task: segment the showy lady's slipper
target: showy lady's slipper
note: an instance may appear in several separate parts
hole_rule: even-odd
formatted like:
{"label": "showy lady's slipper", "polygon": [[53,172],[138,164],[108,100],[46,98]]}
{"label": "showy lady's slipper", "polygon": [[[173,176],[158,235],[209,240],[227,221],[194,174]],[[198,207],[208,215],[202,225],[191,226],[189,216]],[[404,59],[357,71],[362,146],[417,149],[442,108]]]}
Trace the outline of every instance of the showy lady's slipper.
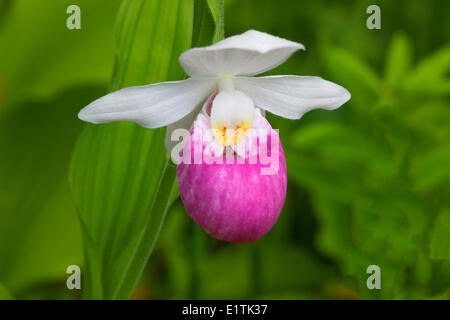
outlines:
{"label": "showy lady's slipper", "polygon": [[79,118],[92,123],[102,123],[122,120],[135,122],[146,128],[155,128],[168,125],[166,143],[169,152],[176,149],[171,141],[177,138],[174,129],[182,128],[190,129],[185,142],[171,155],[178,160],[182,159],[177,168],[177,174],[180,196],[189,215],[204,229],[217,238],[235,243],[255,241],[268,232],[277,221],[285,200],[287,181],[285,158],[278,135],[264,117],[264,110],[289,119],[299,119],[307,111],[318,108],[331,110],[337,108],[350,99],[350,93],[343,87],[318,77],[284,76],[250,77],[274,68],[282,63],[294,52],[305,47],[301,44],[260,32],[251,30],[240,35],[232,36],[208,47],[190,49],[180,56],[180,63],[190,78],[182,81],[166,82],[127,88],[111,93],[91,103],[79,113]]}

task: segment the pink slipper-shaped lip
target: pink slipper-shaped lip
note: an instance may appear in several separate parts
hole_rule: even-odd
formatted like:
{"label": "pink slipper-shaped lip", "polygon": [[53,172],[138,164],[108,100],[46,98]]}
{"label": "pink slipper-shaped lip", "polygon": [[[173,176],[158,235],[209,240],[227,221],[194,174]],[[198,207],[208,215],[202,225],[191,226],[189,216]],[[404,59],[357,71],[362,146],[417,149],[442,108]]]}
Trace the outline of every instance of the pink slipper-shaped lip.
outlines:
{"label": "pink slipper-shaped lip", "polygon": [[267,158],[277,162],[276,169],[268,174],[262,174],[273,164],[262,158],[261,154],[245,159],[245,163],[237,163],[237,159],[228,165],[226,155],[221,159],[223,163],[205,163],[195,164],[193,160],[196,154],[205,150],[205,145],[199,151],[194,148],[196,141],[194,137],[194,130],[191,130],[191,138],[185,146],[183,152],[191,151],[191,163],[180,163],[177,168],[177,174],[180,196],[188,213],[195,222],[210,234],[219,239],[234,243],[251,242],[255,241],[271,230],[276,222],[282,209],[285,199],[287,183],[287,176],[284,152],[277,133],[270,128],[267,140]]}

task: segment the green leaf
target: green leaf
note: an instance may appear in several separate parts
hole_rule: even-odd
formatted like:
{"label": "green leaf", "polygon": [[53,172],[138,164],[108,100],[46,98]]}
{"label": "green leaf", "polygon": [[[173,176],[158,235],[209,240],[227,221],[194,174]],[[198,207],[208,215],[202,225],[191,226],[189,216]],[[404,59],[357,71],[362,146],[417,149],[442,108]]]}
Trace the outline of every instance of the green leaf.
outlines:
{"label": "green leaf", "polygon": [[184,73],[178,62],[178,56],[191,45],[193,8],[192,0],[184,1],[173,1],[166,3],[160,0],[156,1],[144,1],[140,0],[129,3],[125,1],[119,11],[117,19],[116,39],[117,43],[117,58],[112,90],[116,90],[126,86],[139,85],[169,80],[179,80],[183,77]]}
{"label": "green leaf", "polygon": [[[88,125],[83,132],[73,153],[71,176],[72,189],[78,204],[83,231],[86,265],[85,282],[85,298],[125,299],[129,297],[143,269],[156,240],[169,204],[173,199],[176,171],[166,160],[164,144],[165,129],[148,130],[131,123],[113,123],[99,126]],[[116,34],[117,42],[117,62],[112,86],[113,90],[127,86],[182,79],[184,74],[178,63],[178,56],[190,47],[193,27],[193,2],[184,0],[170,1],[142,1],[125,1],[119,12]]]}
{"label": "green leaf", "polygon": [[450,144],[438,146],[416,157],[413,161],[411,167],[411,172],[415,187],[418,191],[425,192],[444,190],[448,190],[449,186],[450,172],[450,168],[448,165],[450,162]]}
{"label": "green leaf", "polygon": [[448,78],[448,74],[450,71],[450,46],[445,46],[424,59],[417,66],[405,81],[404,88],[412,94],[430,94],[437,95],[444,94],[448,95],[450,92],[450,82]]}
{"label": "green leaf", "polygon": [[[420,137],[430,137],[434,141],[446,144],[450,139],[450,127],[446,124],[450,123],[450,108],[448,108],[448,104],[445,100],[441,101],[430,100],[420,107],[412,110],[405,115],[405,119],[410,127],[417,132]],[[425,141],[429,143],[429,139]],[[427,143],[427,148],[430,146]]]}
{"label": "green leaf", "polygon": [[[391,177],[393,169],[392,161],[380,147],[363,134],[339,122],[329,121],[323,121],[306,125],[295,131],[287,147],[286,158],[289,167],[294,169],[288,171],[288,175],[295,181],[302,185],[337,199],[352,201],[356,196],[360,199],[370,198],[367,188],[360,187],[363,182],[363,177],[373,182]],[[362,175],[354,175],[355,170]],[[373,177],[376,173],[377,177]]]}
{"label": "green leaf", "polygon": [[[76,0],[49,0],[45,1],[8,1],[3,4],[6,8],[0,7],[1,14],[8,13],[0,18],[1,22],[0,37],[0,82],[4,87],[4,104],[9,105],[13,103],[31,99],[49,99],[62,90],[80,83],[98,83],[106,86],[111,76],[111,70],[114,60],[114,39],[112,30],[114,26],[114,17],[120,4],[120,0]],[[81,12],[81,30],[69,30],[66,26],[66,19],[70,16],[66,12],[67,7],[73,4],[79,5]]]}
{"label": "green leaf", "polygon": [[214,43],[219,41],[223,39],[224,37],[224,0],[207,0],[208,5],[214,20],[215,24],[215,30],[213,38]]}
{"label": "green leaf", "polygon": [[7,288],[0,282],[0,300],[13,300],[13,297]]}
{"label": "green leaf", "polygon": [[[81,233],[67,178],[70,158],[74,143],[82,128],[82,124],[75,116],[80,106],[87,103],[103,92],[104,88],[93,88],[85,86],[65,91],[50,101],[38,103],[25,103],[0,111],[0,188],[0,280],[16,295],[26,287],[38,284],[38,281],[53,281],[66,278],[66,266],[80,263],[82,258],[81,241]],[[65,287],[65,281],[61,281],[61,285]]]}
{"label": "green leaf", "polygon": [[206,0],[194,0],[194,22],[192,40],[192,47],[199,47],[203,46],[208,45],[211,41],[210,35],[214,33],[215,24],[207,3]]}
{"label": "green leaf", "polygon": [[[79,207],[85,241],[86,271],[85,296],[89,298],[123,299],[128,298],[143,268],[155,242],[167,208],[167,204],[175,181],[175,168],[170,166],[166,162],[164,143],[164,129],[148,130],[131,123],[114,123],[100,126],[87,125],[75,148],[72,162],[71,185]],[[193,6],[191,1],[142,1],[124,2],[119,13],[116,33],[117,37],[117,63],[113,86],[114,90],[123,87],[183,78],[183,72],[177,61],[178,56],[190,46],[192,27]]]}
{"label": "green leaf", "polygon": [[446,210],[440,213],[436,219],[434,227],[431,233],[430,252],[430,257],[433,259],[450,259],[450,211]]}
{"label": "green leaf", "polygon": [[410,67],[412,59],[412,52],[411,45],[407,37],[402,33],[398,33],[394,35],[388,50],[387,58],[385,68],[385,79],[388,84],[392,86],[395,86],[399,84],[407,73]]}
{"label": "green leaf", "polygon": [[194,0],[194,22],[192,40],[192,47],[196,47],[207,46],[224,38],[223,0]]}
{"label": "green leaf", "polygon": [[372,68],[348,51],[344,49],[327,46],[323,48],[322,53],[326,67],[333,76],[332,80],[347,88],[352,94],[352,99],[362,104],[369,102],[380,90],[381,84],[379,77]]}
{"label": "green leaf", "polygon": [[417,82],[420,78],[424,79],[429,78],[439,78],[447,75],[450,70],[450,46],[447,45],[438,50],[420,62],[414,71],[411,77],[416,79]]}
{"label": "green leaf", "polygon": [[[378,132],[382,132],[379,121],[365,124],[373,127],[368,130],[345,122],[329,121],[309,123],[296,130],[286,147],[286,154],[289,178],[294,182],[300,184],[311,195],[312,203],[319,225],[317,239],[320,251],[336,260],[344,273],[350,275],[361,285],[356,291],[364,297],[381,298],[399,297],[402,293],[400,284],[407,278],[413,284],[419,281],[428,281],[427,264],[419,271],[416,263],[420,255],[424,255],[428,247],[427,226],[431,215],[426,205],[412,189],[404,165],[397,164],[397,158],[401,151],[387,147],[384,139],[378,140]],[[364,285],[367,278],[365,271],[370,264],[377,264],[383,269],[383,290],[378,293],[370,292]],[[417,271],[408,275],[407,270],[412,267]]]}

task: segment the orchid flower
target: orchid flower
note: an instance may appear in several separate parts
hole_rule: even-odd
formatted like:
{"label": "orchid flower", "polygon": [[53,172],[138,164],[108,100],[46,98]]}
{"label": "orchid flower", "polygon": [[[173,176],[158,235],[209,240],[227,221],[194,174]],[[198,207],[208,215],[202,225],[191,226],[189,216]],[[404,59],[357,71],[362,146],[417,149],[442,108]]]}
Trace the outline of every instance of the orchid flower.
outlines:
{"label": "orchid flower", "polygon": [[[179,58],[180,63],[190,78],[180,81],[163,82],[144,86],[128,87],[99,98],[80,111],[79,119],[94,123],[102,123],[114,121],[132,121],[146,128],[168,126],[165,145],[170,153],[173,147],[171,136],[176,128],[190,129],[188,142],[183,145],[181,154],[189,154],[194,157],[198,152],[195,147],[200,147],[200,153],[213,144],[212,157],[216,159],[228,159],[230,149],[233,155],[244,160],[239,163],[224,161],[179,163],[177,169],[180,196],[187,211],[194,221],[214,237],[234,243],[255,241],[268,232],[276,222],[284,205],[287,183],[287,176],[284,152],[278,134],[263,116],[265,111],[290,119],[299,119],[307,111],[318,108],[330,110],[336,109],[350,99],[350,93],[343,87],[318,77],[289,75],[281,76],[251,77],[279,66],[295,52],[306,48],[301,44],[250,29],[245,33],[227,38],[211,46],[187,50]],[[267,167],[262,158],[261,147],[251,152],[245,146],[252,141],[259,147],[266,143],[267,155],[277,162],[276,171],[271,174],[261,174],[263,168]],[[199,138],[196,134],[199,130],[210,137],[209,143]],[[250,135],[251,130],[266,130],[264,134]]]}

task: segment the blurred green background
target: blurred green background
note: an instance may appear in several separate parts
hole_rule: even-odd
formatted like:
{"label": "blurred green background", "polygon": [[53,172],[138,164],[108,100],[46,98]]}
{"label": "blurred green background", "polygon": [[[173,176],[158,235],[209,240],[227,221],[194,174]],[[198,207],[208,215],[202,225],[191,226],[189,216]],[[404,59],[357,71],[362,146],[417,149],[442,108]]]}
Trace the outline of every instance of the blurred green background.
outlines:
{"label": "blurred green background", "polygon": [[[234,299],[257,298],[292,299],[450,299],[450,16],[450,2],[443,0],[348,1],[302,0],[225,0],[225,36],[255,29],[303,43],[307,51],[297,53],[284,64],[267,74],[317,75],[346,87],[352,94],[352,100],[334,112],[316,110],[308,113],[299,122],[268,115],[273,127],[279,129],[287,159],[289,180],[286,204],[278,222],[269,234],[253,244],[232,245],[210,237],[190,220],[178,198],[170,208],[155,248],[132,299]],[[66,290],[67,265],[83,265],[81,229],[67,179],[72,150],[84,124],[75,116],[83,106],[106,92],[113,72],[115,48],[114,41],[115,17],[120,4],[118,0],[41,1],[25,0],[0,0],[0,298],[39,299],[68,299],[81,297],[79,292]],[[66,28],[66,7],[74,2],[82,8],[82,30],[71,31]],[[377,3],[381,9],[381,30],[366,29],[366,7]],[[368,290],[366,267],[378,264],[381,268],[382,290]]]}

